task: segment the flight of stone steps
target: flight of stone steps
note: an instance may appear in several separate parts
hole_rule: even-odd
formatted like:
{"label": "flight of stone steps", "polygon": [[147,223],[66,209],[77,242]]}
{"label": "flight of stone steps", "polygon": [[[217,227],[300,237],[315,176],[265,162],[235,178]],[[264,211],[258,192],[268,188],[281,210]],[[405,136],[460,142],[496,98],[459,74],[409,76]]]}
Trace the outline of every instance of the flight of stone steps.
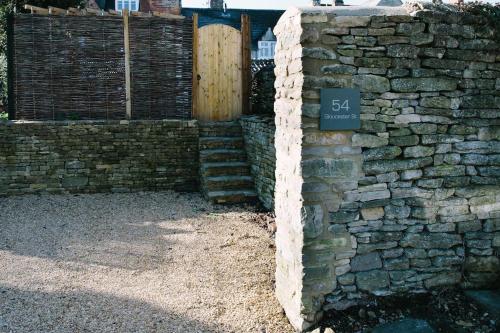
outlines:
{"label": "flight of stone steps", "polygon": [[257,198],[253,179],[250,173],[250,167],[247,160],[241,126],[238,121],[232,122],[213,122],[200,124],[200,151],[201,183],[202,192],[209,201],[219,204],[252,203],[256,202]]}

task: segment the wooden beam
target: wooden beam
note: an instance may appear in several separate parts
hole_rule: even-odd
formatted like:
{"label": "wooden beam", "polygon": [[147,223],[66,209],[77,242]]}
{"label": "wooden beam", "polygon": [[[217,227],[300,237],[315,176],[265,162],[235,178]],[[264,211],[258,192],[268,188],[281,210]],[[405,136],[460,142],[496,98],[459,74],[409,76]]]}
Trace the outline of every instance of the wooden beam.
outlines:
{"label": "wooden beam", "polygon": [[82,15],[82,11],[80,9],[72,7],[69,7],[67,11],[67,15]]}
{"label": "wooden beam", "polygon": [[138,17],[151,17],[152,15],[150,13],[134,11],[133,11],[129,12],[130,17],[131,16]]}
{"label": "wooden beam", "polygon": [[49,14],[49,10],[47,8],[43,8],[35,6],[29,5],[25,5],[24,8],[26,10],[30,10],[32,15],[33,14],[47,15]]}
{"label": "wooden beam", "polygon": [[68,11],[60,8],[49,6],[49,8],[48,6],[49,14],[54,15],[66,15]]}
{"label": "wooden beam", "polygon": [[172,14],[170,13],[161,12],[157,11],[153,11],[152,13],[154,17],[155,16],[170,19],[185,19],[185,16]]}
{"label": "wooden beam", "polygon": [[105,12],[103,10],[90,8],[87,8],[84,10],[86,14],[96,15],[98,16],[102,16]]}
{"label": "wooden beam", "polygon": [[192,55],[193,74],[192,79],[192,117],[197,119],[198,113],[198,89],[199,85],[198,78],[198,67],[199,37],[198,14],[194,13],[192,17],[193,22]]}
{"label": "wooden beam", "polygon": [[108,14],[112,16],[116,16],[121,15],[121,12],[115,10],[109,9],[108,12]]}
{"label": "wooden beam", "polygon": [[251,26],[250,17],[244,13],[241,17],[241,30],[242,42],[241,46],[242,58],[242,94],[243,106],[242,111],[243,115],[250,113],[250,100],[251,78]]}
{"label": "wooden beam", "polygon": [[129,26],[129,14],[128,9],[124,9],[122,13],[123,17],[124,31],[124,41],[125,63],[125,72],[126,94],[126,118],[130,120],[132,116],[131,95],[131,79],[130,56],[130,49]]}

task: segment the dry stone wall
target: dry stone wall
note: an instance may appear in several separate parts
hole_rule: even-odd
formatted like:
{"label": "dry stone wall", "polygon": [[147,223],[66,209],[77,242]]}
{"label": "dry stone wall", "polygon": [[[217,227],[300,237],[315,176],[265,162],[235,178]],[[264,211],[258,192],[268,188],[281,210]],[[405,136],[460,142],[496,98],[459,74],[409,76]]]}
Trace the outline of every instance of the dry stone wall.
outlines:
{"label": "dry stone wall", "polygon": [[251,116],[245,116],[239,121],[241,122],[247,155],[258,196],[262,204],[268,209],[272,209],[274,205],[275,173],[276,165],[276,156],[274,144],[275,128],[274,117],[270,116],[264,116],[255,115]]}
{"label": "dry stone wall", "polygon": [[85,122],[16,122],[0,123],[0,196],[36,193],[63,193],[124,192],[150,190],[163,190],[196,191],[198,187],[198,127],[196,121],[171,121]]}
{"label": "dry stone wall", "polygon": [[[283,250],[292,247],[301,254],[294,268],[278,266],[277,285],[284,284],[282,270],[288,269],[289,275],[301,273],[301,310],[291,309],[288,301],[282,301],[290,318],[300,312],[300,318],[291,319],[298,329],[308,326],[328,308],[343,309],[355,304],[368,295],[385,295],[404,292],[421,292],[437,286],[461,284],[466,287],[492,287],[499,282],[500,212],[500,52],[493,31],[482,18],[424,11],[409,14],[403,9],[293,9],[284,14],[275,32],[278,38],[278,51],[276,57],[276,138],[277,162],[276,207],[278,234],[287,232],[288,238],[277,237],[278,258],[284,255]],[[319,131],[320,88],[346,88],[361,89],[361,130],[340,132]],[[291,183],[301,191],[300,199],[284,196],[284,188],[291,197]],[[298,133],[303,134],[299,142],[289,142]],[[300,214],[292,208],[299,204]]]}
{"label": "dry stone wall", "polygon": [[275,96],[276,92],[274,86],[275,78],[274,69],[274,65],[269,64],[265,67],[259,70],[254,76],[252,80],[251,89],[251,94],[250,98],[252,114],[269,115],[274,114],[274,106]]}

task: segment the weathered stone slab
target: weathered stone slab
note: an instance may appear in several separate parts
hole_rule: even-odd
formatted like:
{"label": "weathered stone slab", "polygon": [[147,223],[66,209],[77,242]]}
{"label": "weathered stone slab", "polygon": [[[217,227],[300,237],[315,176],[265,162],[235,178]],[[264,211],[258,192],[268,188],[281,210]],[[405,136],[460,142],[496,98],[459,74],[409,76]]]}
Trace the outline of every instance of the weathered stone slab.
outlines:
{"label": "weathered stone slab", "polygon": [[372,148],[386,146],[388,143],[388,139],[386,138],[381,137],[373,135],[365,134],[359,134],[357,133],[352,136],[352,142],[353,146],[357,147],[361,147]]}
{"label": "weathered stone slab", "polygon": [[426,92],[439,91],[454,91],[457,87],[457,81],[453,79],[441,78],[397,78],[391,80],[391,86],[394,91],[399,92],[409,92],[422,91]]}
{"label": "weathered stone slab", "polygon": [[379,160],[388,159],[393,159],[401,155],[403,150],[399,147],[391,146],[384,146],[386,147],[375,148],[366,150],[363,152],[364,160],[367,161]]}
{"label": "weathered stone slab", "polygon": [[359,166],[351,159],[334,159],[327,158],[323,159],[317,159],[307,160],[302,163],[303,169],[303,177],[316,177],[335,178],[356,177],[359,173]]}
{"label": "weathered stone slab", "polygon": [[401,242],[401,246],[406,247],[410,247],[423,249],[440,248],[450,248],[463,242],[460,236],[456,234],[440,233],[433,233],[431,234],[409,234],[405,235]]}
{"label": "weathered stone slab", "polygon": [[389,91],[391,87],[388,79],[384,77],[380,76],[372,75],[355,75],[353,78],[353,82],[354,86],[359,87],[362,92],[374,92],[381,93]]}
{"label": "weathered stone slab", "polygon": [[371,292],[382,289],[388,287],[390,282],[389,275],[386,271],[378,270],[374,270],[366,272],[361,272],[356,274],[356,284],[360,290]]}
{"label": "weathered stone slab", "polygon": [[303,57],[313,58],[314,59],[329,60],[333,60],[337,58],[337,55],[331,50],[325,48],[317,47],[315,48],[303,48]]}
{"label": "weathered stone slab", "polygon": [[405,170],[416,169],[424,167],[433,163],[433,159],[430,157],[426,157],[424,158],[411,159],[399,160],[381,160],[365,162],[363,166],[363,170],[369,175],[376,174],[388,173],[388,172]]}
{"label": "weathered stone slab", "polygon": [[354,272],[368,271],[374,269],[382,268],[382,262],[380,256],[378,252],[373,252],[367,254],[354,256],[351,261],[351,271]]}

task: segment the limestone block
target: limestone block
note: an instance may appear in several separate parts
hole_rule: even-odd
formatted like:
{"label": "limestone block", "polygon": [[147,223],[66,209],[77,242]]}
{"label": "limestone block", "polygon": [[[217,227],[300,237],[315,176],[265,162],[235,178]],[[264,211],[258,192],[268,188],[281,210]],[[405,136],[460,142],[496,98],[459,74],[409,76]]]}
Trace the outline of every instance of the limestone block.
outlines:
{"label": "limestone block", "polygon": [[386,146],[384,147],[376,148],[365,150],[363,153],[364,160],[367,161],[379,160],[390,159],[396,158],[402,154],[402,150],[400,147],[390,146]]}
{"label": "limestone block", "polygon": [[433,163],[433,159],[430,157],[426,157],[424,158],[420,158],[400,160],[380,160],[365,162],[363,166],[363,170],[369,175],[386,173],[396,171],[415,169],[421,168],[425,166],[429,165]]}
{"label": "limestone block", "polygon": [[461,273],[459,272],[445,272],[447,273],[442,273],[437,275],[432,278],[428,279],[424,281],[424,284],[426,288],[432,288],[441,286],[452,285],[459,283],[461,280]]}
{"label": "limestone block", "polygon": [[358,147],[362,147],[373,148],[378,147],[385,146],[389,143],[387,138],[382,138],[374,135],[364,134],[359,134],[357,133],[352,136],[352,142],[353,146]]}
{"label": "limestone block", "polygon": [[324,48],[318,47],[314,47],[316,48],[303,48],[303,57],[308,58],[326,60],[333,60],[337,59],[337,57],[336,53],[331,50]]}
{"label": "limestone block", "polygon": [[409,234],[405,235],[401,242],[401,247],[410,247],[423,249],[440,248],[446,249],[462,243],[461,237],[459,235],[446,233],[432,233],[430,234]]}
{"label": "limestone block", "polygon": [[378,270],[373,270],[366,272],[360,272],[356,274],[356,284],[359,289],[364,291],[373,292],[377,290],[383,289],[389,286],[389,275],[386,271]]}
{"label": "limestone block", "polygon": [[397,78],[391,80],[391,86],[393,91],[400,92],[430,91],[454,91],[457,87],[457,81],[453,79],[443,78]]}
{"label": "limestone block", "polygon": [[319,236],[323,231],[323,218],[324,216],[323,211],[320,205],[316,205],[312,206],[307,206],[303,207],[301,212],[302,214],[302,222],[304,226],[304,236],[308,238],[315,238]]}
{"label": "limestone block", "polygon": [[303,174],[304,177],[315,177],[334,178],[338,178],[342,179],[347,177],[352,178],[356,177],[360,171],[360,165],[351,159],[335,159],[325,158],[323,159],[315,159],[307,160],[302,162]]}
{"label": "limestone block", "polygon": [[361,214],[364,220],[377,220],[381,219],[384,215],[385,213],[383,208],[381,207],[375,207],[373,208],[366,208],[361,210]]}
{"label": "limestone block", "polygon": [[372,75],[355,75],[353,78],[353,82],[354,86],[359,87],[361,91],[366,92],[375,92],[382,93],[390,90],[390,84],[388,79],[380,76]]}
{"label": "limestone block", "polygon": [[417,46],[404,44],[396,44],[394,45],[389,45],[387,48],[387,52],[388,56],[392,57],[401,58],[417,58],[417,57],[419,53],[419,49]]}
{"label": "limestone block", "polygon": [[371,20],[371,17],[367,16],[338,16],[329,22],[336,28],[341,28],[364,27],[368,26]]}
{"label": "limestone block", "polygon": [[374,269],[382,268],[382,262],[380,256],[378,252],[373,252],[368,254],[360,255],[355,256],[351,261],[351,272],[355,272],[368,271]]}
{"label": "limestone block", "polygon": [[414,35],[423,32],[425,29],[425,23],[418,22],[416,23],[399,23],[397,26],[396,31],[398,34],[409,35]]}
{"label": "limestone block", "polygon": [[415,158],[432,156],[435,152],[435,148],[434,147],[424,146],[412,146],[414,147],[409,147],[405,148],[404,152],[404,156],[407,158]]}

